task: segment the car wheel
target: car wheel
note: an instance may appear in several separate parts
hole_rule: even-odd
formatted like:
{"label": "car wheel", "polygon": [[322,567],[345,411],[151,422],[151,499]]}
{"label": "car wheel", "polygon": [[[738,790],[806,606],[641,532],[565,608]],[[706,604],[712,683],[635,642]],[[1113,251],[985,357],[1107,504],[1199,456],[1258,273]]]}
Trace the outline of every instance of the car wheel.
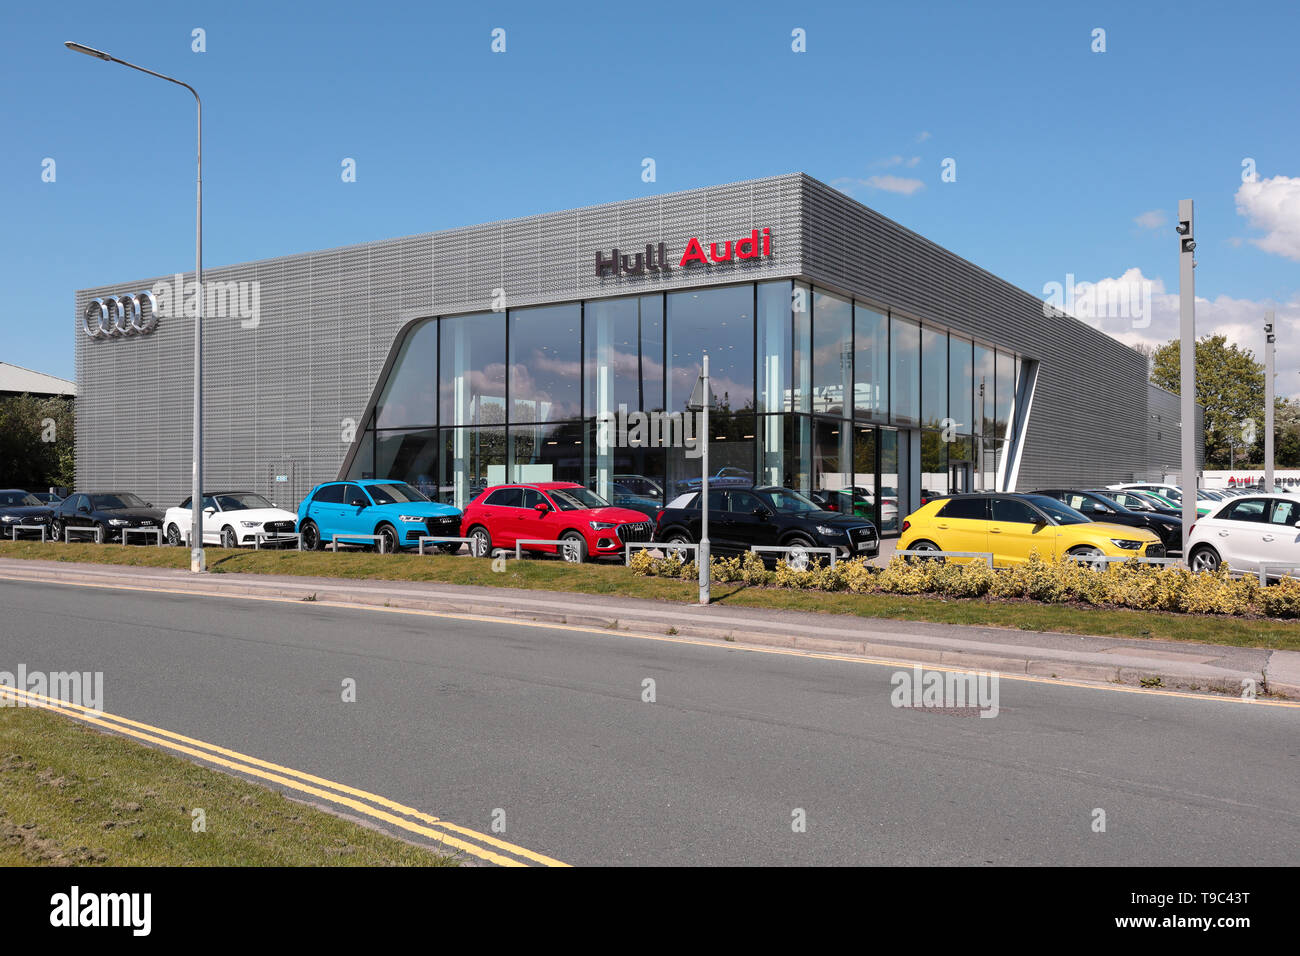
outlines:
{"label": "car wheel", "polygon": [[1212,573],[1217,572],[1222,562],[1220,556],[1214,548],[1206,545],[1201,545],[1192,549],[1189,562],[1190,569],[1194,572],[1205,572]]}
{"label": "car wheel", "polygon": [[807,570],[813,559],[812,553],[808,549],[814,546],[810,540],[800,537],[786,540],[785,545],[788,549],[785,553],[784,559],[787,567],[797,571]]}
{"label": "car wheel", "polygon": [[301,530],[301,543],[304,550],[311,551],[318,551],[322,550],[323,544],[318,526],[313,521],[309,520],[303,523]]}
{"label": "car wheel", "polygon": [[582,564],[587,558],[587,542],[580,532],[568,531],[561,535],[559,540],[562,542],[558,547],[559,554],[566,563]]}
{"label": "car wheel", "polygon": [[[913,543],[909,550],[920,552],[933,552],[937,553],[943,551],[938,544],[930,540],[922,539]],[[937,561],[941,563],[945,562],[945,558],[937,554],[933,557],[923,554],[918,557],[921,560]]]}
{"label": "car wheel", "polygon": [[238,547],[238,541],[234,530],[228,526],[222,529],[220,538],[221,548],[234,549]]}
{"label": "car wheel", "polygon": [[183,545],[183,538],[179,529],[174,523],[167,527],[166,534],[166,539],[169,546],[175,547],[179,547]]}
{"label": "car wheel", "polygon": [[1094,570],[1105,570],[1107,562],[1086,559],[1100,558],[1104,556],[1102,551],[1094,546],[1080,546],[1067,550],[1067,558],[1083,559],[1077,563],[1083,564]]}
{"label": "car wheel", "polygon": [[666,557],[673,558],[683,561],[688,560],[691,550],[680,546],[694,544],[683,531],[673,531],[666,536],[663,542],[665,546],[663,550]]}
{"label": "car wheel", "polygon": [[56,541],[62,541],[63,537],[63,527],[61,522],[57,518],[51,522],[51,538]]}
{"label": "car wheel", "polygon": [[380,540],[379,544],[381,553],[392,554],[397,552],[399,541],[397,533],[394,527],[389,524],[382,524],[376,529],[375,533],[380,536]]}
{"label": "car wheel", "polygon": [[480,525],[472,528],[467,536],[472,539],[470,546],[470,554],[475,557],[490,557],[492,549],[491,535],[485,527]]}

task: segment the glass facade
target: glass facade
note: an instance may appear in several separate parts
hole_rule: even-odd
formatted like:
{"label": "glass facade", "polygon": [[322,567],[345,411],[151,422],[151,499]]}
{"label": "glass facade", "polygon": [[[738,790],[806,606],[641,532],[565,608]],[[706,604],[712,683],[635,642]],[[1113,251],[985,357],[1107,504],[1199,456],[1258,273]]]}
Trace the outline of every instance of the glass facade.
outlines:
{"label": "glass facade", "polygon": [[347,477],[389,477],[407,481],[436,498],[462,507],[485,487],[507,481],[575,481],[614,502],[650,513],[701,482],[695,417],[687,407],[707,350],[716,405],[710,412],[710,481],[725,485],[779,484],[875,519],[884,533],[896,533],[905,514],[925,495],[995,487],[1015,412],[1015,391],[1024,367],[1020,357],[866,303],[797,282],[778,280],[426,319],[406,330],[368,421]]}

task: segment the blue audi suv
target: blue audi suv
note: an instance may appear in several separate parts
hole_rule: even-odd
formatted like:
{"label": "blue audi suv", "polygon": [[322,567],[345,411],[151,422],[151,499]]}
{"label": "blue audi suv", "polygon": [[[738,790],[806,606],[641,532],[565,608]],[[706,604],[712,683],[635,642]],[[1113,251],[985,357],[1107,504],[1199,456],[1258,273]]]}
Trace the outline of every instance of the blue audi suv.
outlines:
{"label": "blue audi suv", "polygon": [[[298,526],[304,550],[320,550],[337,535],[372,535],[381,538],[384,552],[392,553],[400,549],[417,547],[421,536],[455,537],[459,535],[461,510],[435,502],[406,482],[388,479],[366,479],[325,482],[315,487],[300,504],[298,511]],[[338,544],[375,546],[381,542],[368,539],[343,539]],[[460,543],[449,542],[437,545],[445,552],[454,553],[460,549]]]}

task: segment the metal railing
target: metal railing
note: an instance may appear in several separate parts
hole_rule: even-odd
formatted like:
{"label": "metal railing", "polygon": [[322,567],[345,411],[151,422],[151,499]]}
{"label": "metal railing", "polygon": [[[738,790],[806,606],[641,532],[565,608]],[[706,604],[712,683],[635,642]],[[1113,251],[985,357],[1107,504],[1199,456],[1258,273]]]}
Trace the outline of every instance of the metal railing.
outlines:
{"label": "metal railing", "polygon": [[476,539],[468,537],[430,536],[420,536],[418,540],[419,555],[425,555],[425,542],[440,543],[464,543],[469,545],[470,555],[477,557],[484,557],[479,552]]}
{"label": "metal railing", "polygon": [[570,540],[530,539],[517,539],[515,547],[515,559],[522,559],[522,545],[557,545],[556,555],[559,556],[561,547],[572,553],[580,554],[578,541]]}
{"label": "metal railing", "polygon": [[792,552],[801,552],[806,555],[819,554],[828,554],[830,567],[834,567],[836,562],[836,550],[831,548],[816,547],[797,545],[789,546],[750,546],[750,553],[779,552],[787,555],[785,563],[796,570],[803,570],[808,566],[809,558],[805,559],[797,565],[792,563],[788,556]]}
{"label": "metal railing", "polygon": [[[1258,570],[1259,584],[1267,586],[1268,569],[1273,568],[1284,568],[1292,570],[1300,569],[1300,563],[1280,562],[1261,562]],[[1292,575],[1282,575],[1281,577],[1289,577]]]}
{"label": "metal railing", "polygon": [[625,547],[625,565],[630,563],[632,549],[656,549],[664,551],[666,555],[673,552],[690,550],[693,555],[692,560],[698,560],[699,545],[694,543],[637,542],[626,542]]}
{"label": "metal railing", "polygon": [[994,554],[986,552],[967,552],[905,549],[907,550],[896,550],[893,555],[907,557],[934,558],[967,558],[971,559],[980,558],[984,559],[989,568],[994,568]]}
{"label": "metal railing", "polygon": [[44,544],[47,540],[48,529],[46,525],[11,525],[11,540],[17,541],[17,532],[21,530],[26,531],[34,531],[39,530],[41,533],[41,540]]}
{"label": "metal railing", "polygon": [[382,554],[387,553],[385,549],[383,535],[351,534],[332,534],[331,539],[332,547],[335,553],[338,553],[338,544],[340,539],[351,540],[366,540],[378,542],[378,551]]}
{"label": "metal railing", "polygon": [[127,546],[129,535],[133,533],[140,534],[152,534],[156,536],[155,545],[161,547],[164,539],[162,528],[142,528],[123,528],[121,534],[121,543],[123,547]]}
{"label": "metal railing", "polygon": [[94,526],[65,526],[63,529],[65,543],[70,543],[69,535],[73,532],[82,533],[89,533],[95,535],[96,544],[100,542],[100,536],[101,532],[99,528]]}
{"label": "metal railing", "polygon": [[1140,557],[1106,556],[1070,555],[1065,555],[1066,560],[1090,564],[1107,564],[1134,562],[1141,564],[1162,565],[1179,565],[1183,563],[1181,559],[1165,557]]}
{"label": "metal railing", "polygon": [[295,541],[297,550],[302,551],[302,545],[301,534],[296,532],[258,532],[253,535],[255,550],[261,550],[261,544],[263,540],[280,542],[289,541]]}

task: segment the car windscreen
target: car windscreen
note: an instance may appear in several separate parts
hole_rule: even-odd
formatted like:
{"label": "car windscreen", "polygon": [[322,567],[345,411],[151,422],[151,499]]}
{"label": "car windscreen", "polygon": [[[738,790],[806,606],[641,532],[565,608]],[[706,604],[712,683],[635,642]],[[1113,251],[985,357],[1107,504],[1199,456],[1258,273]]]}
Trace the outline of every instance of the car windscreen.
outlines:
{"label": "car windscreen", "polygon": [[397,503],[424,502],[429,501],[428,497],[413,487],[405,483],[367,484],[366,489],[377,505],[384,505]]}
{"label": "car windscreen", "polygon": [[272,508],[273,506],[268,500],[259,495],[247,493],[217,495],[216,500],[222,512],[230,511],[264,509]]}
{"label": "car windscreen", "polygon": [[42,502],[32,494],[21,492],[0,492],[0,506],[39,506]]}
{"label": "car windscreen", "polygon": [[1089,523],[1090,519],[1072,508],[1053,498],[1039,495],[1028,495],[1024,498],[1045,513],[1054,524],[1061,525],[1068,525],[1084,523]]}
{"label": "car windscreen", "polygon": [[547,489],[547,492],[559,510],[568,511],[609,507],[609,503],[603,498],[591,490],[581,487],[559,489]]}
{"label": "car windscreen", "polygon": [[768,489],[754,492],[775,511],[785,513],[800,513],[825,510],[820,505],[798,492],[788,489]]}
{"label": "car windscreen", "polygon": [[126,493],[91,495],[93,508],[97,510],[107,510],[131,508],[141,508],[148,507],[144,501],[135,495]]}

